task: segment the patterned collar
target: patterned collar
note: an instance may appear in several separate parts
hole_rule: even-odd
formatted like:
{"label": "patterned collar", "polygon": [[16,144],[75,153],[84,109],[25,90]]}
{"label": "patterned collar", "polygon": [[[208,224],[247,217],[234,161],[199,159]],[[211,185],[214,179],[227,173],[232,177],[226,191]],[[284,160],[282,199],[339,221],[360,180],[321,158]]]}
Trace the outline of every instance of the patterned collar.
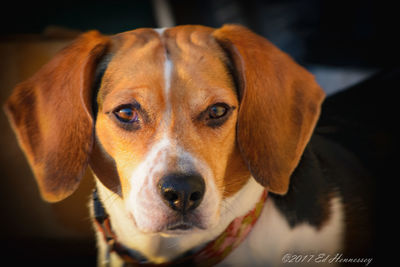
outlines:
{"label": "patterned collar", "polygon": [[93,196],[95,223],[98,231],[102,232],[104,239],[108,246],[107,256],[107,260],[109,260],[110,253],[114,252],[125,261],[125,266],[157,266],[161,267],[168,266],[188,266],[189,263],[195,266],[212,266],[220,262],[230,254],[247,236],[253,227],[262,211],[267,195],[266,189],[253,209],[249,211],[246,215],[235,218],[224,231],[215,239],[211,241],[198,251],[193,253],[188,252],[177,259],[161,264],[155,264],[148,261],[143,256],[136,252],[129,249],[117,241],[117,237],[112,230],[110,220],[99,198],[96,190],[93,191]]}

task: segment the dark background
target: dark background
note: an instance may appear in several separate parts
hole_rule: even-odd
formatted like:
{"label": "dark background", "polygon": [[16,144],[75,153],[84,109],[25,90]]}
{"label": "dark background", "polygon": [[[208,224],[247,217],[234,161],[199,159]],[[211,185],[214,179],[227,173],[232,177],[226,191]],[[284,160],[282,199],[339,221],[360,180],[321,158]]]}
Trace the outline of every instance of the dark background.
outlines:
{"label": "dark background", "polygon": [[301,63],[308,63],[341,66],[369,67],[374,68],[392,66],[398,59],[397,49],[400,43],[397,37],[399,26],[397,8],[393,1],[351,0],[322,1],[318,0],[204,0],[184,1],[186,0],[136,1],[117,0],[113,1],[47,1],[43,3],[36,1],[27,2],[15,1],[2,6],[2,15],[0,19],[0,35],[6,35],[20,33],[41,33],[48,25],[56,25],[83,31],[93,29],[97,29],[106,34],[111,34],[129,30],[140,27],[160,27],[155,16],[153,3],[164,1],[169,4],[175,24],[200,24],[219,28],[223,23],[237,23],[247,26],[256,32],[266,37],[279,47],[290,54]]}
{"label": "dark background", "polygon": [[[0,20],[0,45],[7,48],[0,52],[7,53],[10,46],[18,46],[27,40],[38,38],[52,26],[81,31],[96,29],[108,35],[141,27],[162,27],[171,25],[161,25],[157,10],[163,9],[161,2],[167,3],[167,13],[171,16],[173,24],[200,24],[219,28],[225,23],[239,23],[266,37],[281,49],[288,53],[315,75],[317,80],[329,95],[353,85],[378,73],[389,72],[399,66],[399,15],[394,1],[350,0],[327,1],[323,0],[249,0],[245,1],[231,0],[195,0],[125,1],[55,1],[51,2],[29,1],[15,1],[2,5]],[[72,199],[60,204],[49,204],[41,201],[33,177],[9,127],[4,114],[1,114],[0,189],[0,255],[12,259],[10,266],[23,265],[33,262],[45,265],[74,265],[91,266],[95,265],[95,245],[86,206],[92,182],[88,181]],[[381,101],[374,109],[381,109],[387,102],[395,106],[394,99],[399,87],[393,81],[397,79],[399,72],[392,72],[390,86],[378,79],[368,90],[368,100],[378,97]],[[3,103],[16,83],[12,82],[0,88]],[[354,108],[352,100],[348,100],[341,113],[351,113]],[[10,72],[11,65],[0,61],[0,74]],[[362,97],[363,86],[351,99]],[[17,54],[14,61],[24,61]],[[383,137],[382,147],[389,146]],[[43,42],[47,45],[50,41],[45,38]],[[393,98],[388,102],[382,97]],[[363,110],[369,109],[364,102]],[[380,112],[375,121],[380,120]],[[387,88],[379,88],[383,84]]]}
{"label": "dark background", "polygon": [[25,2],[16,1],[4,6],[0,18],[0,36],[7,36],[18,33],[42,33],[50,24],[83,31],[96,29],[108,35],[141,27],[161,27],[155,12],[155,4],[165,2],[169,6],[174,24],[200,24],[215,27],[219,27],[225,23],[239,23],[266,37],[276,45],[290,55],[316,75],[317,79],[325,90],[330,93],[354,83],[380,70],[395,66],[399,59],[398,49],[400,42],[396,36],[399,30],[397,7],[393,1],[361,0],[338,0],[334,1],[314,0],[196,0],[192,1],[180,0],[128,1],[124,0],[114,1],[57,1],[41,3],[37,1]]}

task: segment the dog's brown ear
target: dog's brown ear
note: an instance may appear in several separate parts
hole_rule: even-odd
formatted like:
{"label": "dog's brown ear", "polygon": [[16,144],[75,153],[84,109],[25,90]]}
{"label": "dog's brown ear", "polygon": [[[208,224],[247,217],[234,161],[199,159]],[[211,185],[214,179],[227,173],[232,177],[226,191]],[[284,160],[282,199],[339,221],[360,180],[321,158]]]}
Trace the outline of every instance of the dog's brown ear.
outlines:
{"label": "dog's brown ear", "polygon": [[60,201],[73,193],[78,186],[87,166],[90,152],[93,144],[93,124],[91,104],[91,96],[95,67],[99,59],[105,52],[109,38],[102,35],[95,31],[91,31],[82,35],[76,40],[61,51],[48,63],[39,70],[33,77],[17,85],[5,106],[5,110],[16,134],[20,145],[23,150],[34,173],[39,186],[42,197],[46,200],[51,202]]}
{"label": "dog's brown ear", "polygon": [[320,112],[320,107],[325,95],[310,73],[297,64],[286,54],[277,48],[264,38],[253,33],[244,27],[232,25],[227,25],[213,32],[214,37],[228,54],[232,61],[235,74],[238,81],[240,104],[237,127],[237,138],[240,151],[252,174],[257,181],[268,188],[272,193],[285,194],[288,189],[290,177],[296,167],[311,136]]}

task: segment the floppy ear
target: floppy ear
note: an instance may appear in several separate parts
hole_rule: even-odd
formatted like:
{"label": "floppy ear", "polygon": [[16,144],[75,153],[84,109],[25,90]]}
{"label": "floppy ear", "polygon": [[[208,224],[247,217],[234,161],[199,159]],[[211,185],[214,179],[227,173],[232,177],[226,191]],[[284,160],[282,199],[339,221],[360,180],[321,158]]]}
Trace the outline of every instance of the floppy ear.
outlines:
{"label": "floppy ear", "polygon": [[239,89],[240,106],[237,125],[237,139],[240,151],[252,174],[257,181],[274,193],[285,194],[288,189],[290,177],[296,167],[311,136],[320,112],[320,106],[325,96],[323,91],[317,84],[311,74],[293,61],[288,55],[281,51],[264,38],[253,33],[244,27],[232,25],[227,25],[213,32],[214,37],[231,58]]}
{"label": "floppy ear", "polygon": [[17,85],[5,106],[6,113],[18,138],[19,144],[24,152],[33,171],[39,186],[42,197],[46,200],[51,202],[60,201],[73,193],[78,186],[86,168],[93,143],[93,123],[91,105],[91,92],[96,64],[104,53],[109,39],[96,31],[92,31],[81,35],[78,39],[58,53],[51,61],[44,66],[30,79]]}

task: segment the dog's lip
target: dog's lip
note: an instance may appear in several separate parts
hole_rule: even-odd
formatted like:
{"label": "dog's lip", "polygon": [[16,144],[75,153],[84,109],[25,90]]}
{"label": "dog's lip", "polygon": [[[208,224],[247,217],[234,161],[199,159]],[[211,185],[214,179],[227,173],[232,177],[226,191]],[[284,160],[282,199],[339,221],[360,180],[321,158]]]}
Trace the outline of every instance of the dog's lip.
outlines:
{"label": "dog's lip", "polygon": [[179,234],[184,234],[192,231],[204,229],[201,224],[197,221],[188,220],[182,219],[184,220],[179,220],[174,222],[168,223],[164,229],[165,234],[166,233]]}
{"label": "dog's lip", "polygon": [[138,226],[135,217],[132,213],[128,213],[128,217],[136,227],[139,227],[139,230],[144,233],[151,234],[159,234],[167,236],[171,236],[186,234],[194,231],[201,230],[205,230],[207,227],[202,224],[201,220],[198,219],[198,216],[192,214],[188,216],[173,216],[164,225],[159,225],[158,229],[143,229]]}
{"label": "dog's lip", "polygon": [[176,222],[178,223],[170,224],[166,227],[166,230],[170,231],[181,230],[185,231],[190,230],[196,227],[192,223],[182,222]]}

